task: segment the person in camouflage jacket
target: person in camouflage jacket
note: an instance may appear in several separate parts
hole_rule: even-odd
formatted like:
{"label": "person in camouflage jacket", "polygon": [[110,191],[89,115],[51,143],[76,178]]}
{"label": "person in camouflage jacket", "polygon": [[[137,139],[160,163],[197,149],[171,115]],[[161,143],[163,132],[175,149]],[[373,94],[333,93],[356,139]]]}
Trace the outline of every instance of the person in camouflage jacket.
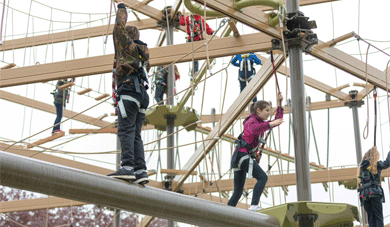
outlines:
{"label": "person in camouflage jacket", "polygon": [[119,0],[113,34],[115,53],[116,67],[114,70],[114,76],[117,87],[117,100],[119,112],[118,117],[118,135],[121,146],[121,167],[118,171],[108,175],[115,178],[134,181],[135,183],[144,184],[148,183],[144,153],[143,142],[141,136],[142,125],[145,120],[145,113],[149,103],[149,97],[146,91],[147,73],[149,69],[149,53],[147,44],[139,40],[140,35],[136,26],[126,26],[127,18],[128,17],[126,7],[122,0]]}

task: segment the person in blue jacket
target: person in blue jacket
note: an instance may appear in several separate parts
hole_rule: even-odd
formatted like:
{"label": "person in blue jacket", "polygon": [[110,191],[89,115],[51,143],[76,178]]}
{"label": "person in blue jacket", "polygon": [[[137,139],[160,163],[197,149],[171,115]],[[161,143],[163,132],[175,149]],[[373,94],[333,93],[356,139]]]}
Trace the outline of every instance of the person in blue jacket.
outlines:
{"label": "person in blue jacket", "polygon": [[[240,92],[243,92],[242,91],[250,81],[256,73],[255,69],[254,68],[254,63],[258,64],[257,65],[261,64],[261,60],[253,53],[242,55],[237,55],[232,59],[231,64],[235,66],[239,67],[239,77],[238,77],[240,84]],[[253,98],[253,102],[257,102],[257,97]]]}

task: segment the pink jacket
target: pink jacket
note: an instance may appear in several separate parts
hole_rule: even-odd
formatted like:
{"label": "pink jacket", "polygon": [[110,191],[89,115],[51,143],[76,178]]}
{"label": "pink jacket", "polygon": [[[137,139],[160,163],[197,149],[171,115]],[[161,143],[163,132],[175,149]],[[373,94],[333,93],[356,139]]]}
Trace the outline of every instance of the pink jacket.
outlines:
{"label": "pink jacket", "polygon": [[[257,147],[259,143],[258,138],[260,134],[262,138],[263,137],[265,132],[270,129],[270,122],[272,121],[263,121],[260,117],[255,114],[251,114],[243,121],[244,127],[244,131],[242,137],[247,143],[251,145],[252,148]],[[274,120],[279,119],[283,119],[283,108],[279,107],[277,107],[277,109]],[[241,147],[238,152],[241,152],[248,153],[247,149],[245,147]]]}

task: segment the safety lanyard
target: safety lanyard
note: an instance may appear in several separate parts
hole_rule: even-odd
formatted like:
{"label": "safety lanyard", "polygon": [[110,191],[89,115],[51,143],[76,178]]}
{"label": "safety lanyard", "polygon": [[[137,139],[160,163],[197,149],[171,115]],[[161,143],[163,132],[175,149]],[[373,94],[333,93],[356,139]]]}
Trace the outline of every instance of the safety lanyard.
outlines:
{"label": "safety lanyard", "polygon": [[377,90],[375,85],[374,87],[373,93],[374,99],[374,110],[375,114],[374,119],[375,117],[374,122],[374,146],[376,146],[376,140],[377,124]]}

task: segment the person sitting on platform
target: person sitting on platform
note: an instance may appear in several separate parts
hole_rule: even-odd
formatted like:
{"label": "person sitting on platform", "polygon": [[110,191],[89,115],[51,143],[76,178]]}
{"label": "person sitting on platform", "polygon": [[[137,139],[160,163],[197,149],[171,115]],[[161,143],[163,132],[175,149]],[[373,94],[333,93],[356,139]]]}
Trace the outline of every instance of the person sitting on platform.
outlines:
{"label": "person sitting on platform", "polygon": [[[260,66],[261,62],[261,60],[253,53],[249,53],[251,54],[241,55],[237,55],[232,59],[231,64],[235,66],[239,67],[239,75],[238,79],[240,84],[240,92],[243,92],[242,91],[250,81],[256,73],[256,71],[254,67],[254,63],[255,63]],[[257,102],[257,97],[253,98],[253,102]]]}
{"label": "person sitting on platform", "polygon": [[360,164],[360,168],[358,168],[358,182],[360,186],[358,189],[361,206],[363,206],[367,214],[368,218],[369,227],[384,227],[383,214],[383,209],[382,205],[385,201],[384,193],[380,183],[381,183],[381,171],[388,168],[390,165],[390,150],[385,161],[379,161],[379,153],[376,146],[374,146],[364,154]]}
{"label": "person sitting on platform", "polygon": [[146,43],[139,40],[139,30],[134,26],[126,26],[128,16],[126,7],[122,0],[118,0],[118,8],[114,28],[113,35],[117,66],[114,71],[114,75],[117,86],[117,99],[119,112],[118,117],[118,135],[121,146],[121,167],[118,171],[108,175],[108,176],[121,179],[134,181],[135,183],[144,184],[149,182],[145,163],[143,142],[141,136],[142,125],[145,120],[145,113],[149,103],[149,97],[146,91],[147,87],[147,73],[149,66],[149,51]]}
{"label": "person sitting on platform", "polygon": [[[162,103],[164,93],[167,93],[167,86],[168,68],[164,68],[168,65],[163,65],[165,66],[159,66],[157,67],[157,71],[158,71],[155,76],[155,80],[154,82],[156,90],[155,91],[155,99],[159,106],[160,105],[164,105],[163,101]],[[175,88],[176,86],[176,80],[180,79],[180,75],[177,67],[175,64],[174,68],[175,78]]]}
{"label": "person sitting on platform", "polygon": [[56,110],[56,117],[52,131],[52,135],[63,132],[60,128],[60,124],[63,114],[63,108],[67,107],[66,106],[66,103],[69,103],[69,92],[70,88],[63,89],[59,89],[59,87],[70,82],[65,79],[61,80],[58,80],[56,85],[56,89],[52,92],[54,99],[54,103]]}
{"label": "person sitting on platform", "polygon": [[[208,24],[204,22],[204,20],[200,15],[192,14],[188,16],[184,19],[185,10],[183,7],[182,15],[180,15],[180,19],[179,21],[180,25],[185,26],[186,26],[187,31],[187,35],[188,35],[186,39],[187,42],[193,42],[197,41],[204,40],[204,38],[203,31],[205,25],[206,27],[205,31],[208,35],[212,35],[214,32],[214,30],[210,28]],[[199,67],[199,63],[196,59],[194,62],[194,76],[198,71]]]}
{"label": "person sitting on platform", "polygon": [[268,179],[268,176],[254,159],[257,158],[256,153],[259,147],[260,141],[266,131],[283,123],[283,107],[282,109],[281,104],[283,97],[280,92],[278,95],[278,102],[281,105],[277,107],[277,109],[274,121],[267,121],[271,113],[271,107],[269,103],[262,100],[251,104],[250,109],[250,114],[244,121],[244,131],[239,137],[238,141],[236,141],[237,145],[233,154],[231,162],[231,167],[234,171],[234,192],[227,205],[232,206],[236,206],[243,192],[247,174],[248,172],[248,179],[252,179],[252,176],[256,178],[257,182],[253,190],[253,196],[249,210],[256,211],[261,209],[258,204]]}

